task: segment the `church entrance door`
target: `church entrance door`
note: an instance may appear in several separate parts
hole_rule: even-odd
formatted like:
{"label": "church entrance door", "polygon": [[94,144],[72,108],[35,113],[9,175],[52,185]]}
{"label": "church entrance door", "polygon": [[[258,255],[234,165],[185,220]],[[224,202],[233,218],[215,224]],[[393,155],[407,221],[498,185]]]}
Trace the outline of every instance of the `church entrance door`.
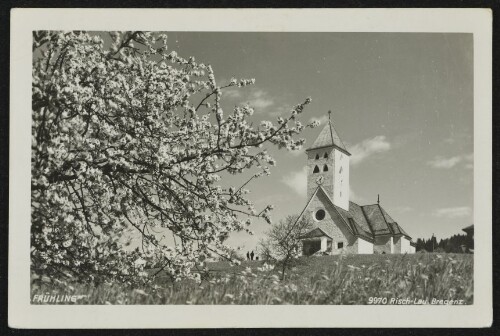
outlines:
{"label": "church entrance door", "polygon": [[319,240],[304,240],[303,243],[303,255],[305,256],[309,256],[313,254],[321,249],[321,240],[317,239]]}

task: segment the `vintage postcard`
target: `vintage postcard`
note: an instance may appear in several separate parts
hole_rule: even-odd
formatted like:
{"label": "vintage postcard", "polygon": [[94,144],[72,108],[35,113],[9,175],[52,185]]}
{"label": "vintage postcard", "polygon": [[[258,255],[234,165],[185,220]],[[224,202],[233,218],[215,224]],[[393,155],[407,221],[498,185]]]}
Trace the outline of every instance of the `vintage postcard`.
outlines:
{"label": "vintage postcard", "polygon": [[491,167],[491,70],[491,13],[488,9],[350,10],[316,9],[181,9],[171,10],[97,9],[16,9],[12,11],[11,59],[9,323],[14,328],[187,328],[210,327],[483,327],[492,324]]}

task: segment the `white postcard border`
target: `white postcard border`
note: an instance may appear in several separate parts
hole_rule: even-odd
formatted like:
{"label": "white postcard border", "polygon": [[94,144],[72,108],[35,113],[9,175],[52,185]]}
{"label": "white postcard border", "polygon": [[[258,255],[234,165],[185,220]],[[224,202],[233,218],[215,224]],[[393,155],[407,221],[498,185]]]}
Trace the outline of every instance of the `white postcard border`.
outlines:
{"label": "white postcard border", "polygon": [[[483,327],[491,325],[492,321],[492,129],[492,17],[490,9],[13,9],[11,13],[10,137],[9,244],[9,325],[14,328],[189,328],[242,327]],[[32,50],[32,30],[90,30],[216,31],[374,32],[457,32],[474,34],[474,219],[475,229],[474,304],[469,306],[271,306],[196,306],[176,305],[154,306],[88,306],[30,305],[30,174]]]}

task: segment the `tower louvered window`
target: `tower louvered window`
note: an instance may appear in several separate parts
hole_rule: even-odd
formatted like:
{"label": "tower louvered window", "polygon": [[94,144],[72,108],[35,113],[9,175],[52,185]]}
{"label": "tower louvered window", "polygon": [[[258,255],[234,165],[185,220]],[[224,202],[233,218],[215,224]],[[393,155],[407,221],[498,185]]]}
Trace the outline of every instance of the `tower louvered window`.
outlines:
{"label": "tower louvered window", "polygon": [[319,158],[319,154],[316,154],[315,160],[319,160],[320,156]]}
{"label": "tower louvered window", "polygon": [[324,154],[324,158],[327,159],[328,157],[328,153],[325,152]]}
{"label": "tower louvered window", "polygon": [[324,173],[325,172],[328,171],[328,166],[325,164],[323,168]]}
{"label": "tower louvered window", "polygon": [[316,165],[313,171],[313,173],[319,173],[320,171],[319,167],[317,166]]}

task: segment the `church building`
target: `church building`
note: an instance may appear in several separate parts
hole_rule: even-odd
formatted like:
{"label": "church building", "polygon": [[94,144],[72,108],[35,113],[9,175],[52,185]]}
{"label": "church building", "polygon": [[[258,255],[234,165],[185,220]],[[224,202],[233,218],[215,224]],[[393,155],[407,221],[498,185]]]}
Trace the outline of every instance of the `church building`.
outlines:
{"label": "church building", "polygon": [[311,147],[306,150],[308,171],[307,178],[307,203],[298,220],[305,216],[311,217],[313,224],[313,229],[301,238],[303,255],[311,255],[317,252],[328,254],[369,254],[415,253],[415,244],[412,239],[397,222],[396,223],[380,204],[359,205],[349,200],[349,164],[350,154],[333,126],[329,113],[329,120]]}

